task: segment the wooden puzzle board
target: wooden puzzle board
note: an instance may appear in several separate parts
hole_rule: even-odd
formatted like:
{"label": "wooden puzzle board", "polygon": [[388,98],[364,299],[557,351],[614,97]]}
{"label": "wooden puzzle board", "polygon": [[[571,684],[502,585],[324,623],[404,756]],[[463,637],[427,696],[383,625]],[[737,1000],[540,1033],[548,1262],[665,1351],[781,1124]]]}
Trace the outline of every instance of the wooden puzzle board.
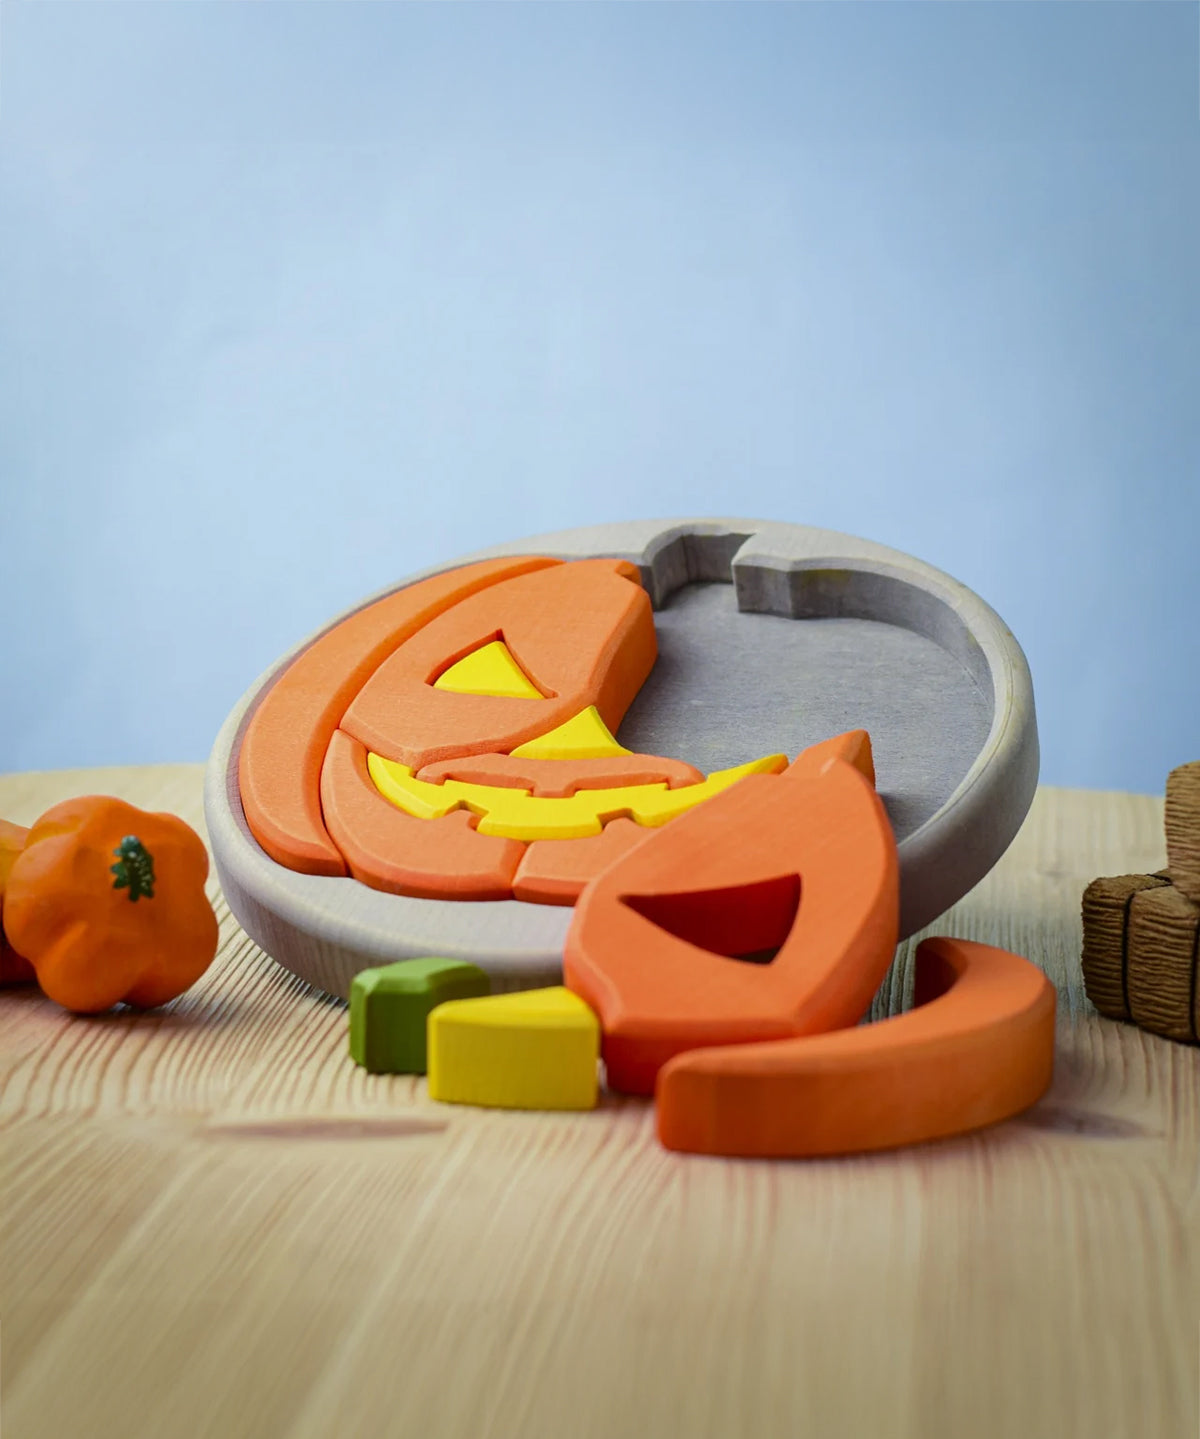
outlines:
{"label": "wooden puzzle board", "polygon": [[[567,559],[612,555],[637,563],[655,608],[660,657],[617,734],[630,749],[681,758],[708,772],[778,749],[791,753],[846,729],[865,728],[872,734],[879,786],[900,845],[902,935],[912,934],[965,894],[994,864],[1019,829],[1036,787],[1038,755],[1032,688],[1023,654],[1002,621],[979,597],[943,573],[896,551],[845,535],[799,526],[739,519],[620,523],[535,537],[448,562],[406,582],[494,554],[541,554]],[[354,880],[302,874],[280,867],[257,846],[243,815],[236,778],[240,743],[255,706],[303,644],[250,689],[221,730],[207,770],[206,816],[219,875],[231,908],[249,934],[284,966],[334,995],[345,996],[353,974],[367,966],[427,953],[471,960],[488,970],[497,989],[556,984],[571,909],[510,900],[462,903],[406,898],[370,889]]]}

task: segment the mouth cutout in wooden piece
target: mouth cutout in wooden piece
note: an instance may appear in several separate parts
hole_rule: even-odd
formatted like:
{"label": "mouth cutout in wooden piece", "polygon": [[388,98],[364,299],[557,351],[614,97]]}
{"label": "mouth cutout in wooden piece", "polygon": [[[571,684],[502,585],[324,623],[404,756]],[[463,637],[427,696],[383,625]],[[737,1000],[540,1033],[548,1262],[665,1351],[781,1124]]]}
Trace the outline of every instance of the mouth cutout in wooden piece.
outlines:
{"label": "mouth cutout in wooden piece", "polygon": [[[603,1035],[603,1052],[610,1088],[633,1093],[652,1093],[658,1070],[675,1056],[694,1049],[796,1037],[852,1025],[863,1015],[889,966],[897,940],[898,886],[895,839],[870,778],[870,750],[865,735],[853,734],[813,748],[782,775],[752,775],[633,849],[592,883],[578,901],[563,956],[566,983],[599,1013]],[[733,956],[755,956],[768,962],[751,964]]]}

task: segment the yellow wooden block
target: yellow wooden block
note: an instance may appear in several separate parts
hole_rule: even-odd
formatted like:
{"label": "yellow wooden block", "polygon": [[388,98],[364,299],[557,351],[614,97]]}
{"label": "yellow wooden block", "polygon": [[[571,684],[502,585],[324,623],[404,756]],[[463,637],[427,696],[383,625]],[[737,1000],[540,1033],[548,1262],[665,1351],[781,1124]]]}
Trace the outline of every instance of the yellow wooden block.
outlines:
{"label": "yellow wooden block", "polygon": [[435,688],[461,693],[520,698],[540,699],[544,697],[523,672],[503,640],[498,639],[485,645],[465,656],[443,672],[434,683]]}
{"label": "yellow wooden block", "polygon": [[540,1110],[581,1110],[595,1107],[600,1036],[599,1021],[590,1007],[570,990],[558,987],[445,1002],[429,1012],[427,1035],[429,1096],[438,1101],[482,1106]]}
{"label": "yellow wooden block", "polygon": [[632,752],[621,746],[608,729],[595,706],[590,706],[555,728],[513,749],[511,754],[521,758],[562,759],[599,758],[627,755]]}

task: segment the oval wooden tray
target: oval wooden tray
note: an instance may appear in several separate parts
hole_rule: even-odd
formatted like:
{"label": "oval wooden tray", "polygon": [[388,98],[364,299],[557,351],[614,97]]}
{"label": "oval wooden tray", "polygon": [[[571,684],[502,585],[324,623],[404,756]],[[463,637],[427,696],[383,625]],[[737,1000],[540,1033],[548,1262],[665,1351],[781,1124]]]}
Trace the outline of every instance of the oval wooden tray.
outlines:
{"label": "oval wooden tray", "polygon": [[[781,523],[740,520],[633,521],[545,535],[476,553],[410,577],[405,584],[474,559],[506,554],[625,557],[638,565],[655,607],[660,657],[620,727],[619,740],[632,750],[684,759],[707,773],[773,751],[795,752],[842,730],[865,727],[873,739],[878,784],[899,844],[902,937],[927,925],[983,877],[1011,842],[1032,801],[1037,782],[1038,748],[1032,686],[1024,654],[1002,621],[978,596],[942,572],[895,550],[838,533]],[[282,965],[333,995],[346,996],[352,976],[364,967],[425,954],[468,959],[489,971],[497,990],[561,982],[561,951],[572,910],[511,900],[463,903],[405,898],[370,889],[352,879],[303,875],[281,867],[260,850],[245,822],[236,781],[241,739],[255,707],[280,672],[312,636],[255,683],[226,721],[215,744],[206,775],[206,817],[218,874],[230,908],[251,937]]]}

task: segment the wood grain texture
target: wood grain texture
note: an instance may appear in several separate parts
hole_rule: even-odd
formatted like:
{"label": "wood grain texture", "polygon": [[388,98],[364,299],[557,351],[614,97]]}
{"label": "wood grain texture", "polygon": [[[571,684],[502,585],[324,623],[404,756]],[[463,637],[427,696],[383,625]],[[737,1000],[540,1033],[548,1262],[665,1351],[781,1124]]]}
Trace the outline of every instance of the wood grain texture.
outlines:
{"label": "wood grain texture", "polygon": [[[1142,1436],[1195,1439],[1200,1368],[1196,1246],[1200,1231],[1200,1052],[1099,1017],[1085,999],[1079,967],[1081,890],[1094,875],[1158,870],[1164,863],[1161,799],[1042,789],[1014,848],[982,884],[932,928],[1023,952],[1047,969],[1060,991],[1057,1072],[1049,1097],[1023,1118],[972,1138],[869,1158],[793,1163],[724,1161],[671,1154],[658,1147],[647,1102],[609,1099],[586,1115],[488,1112],[432,1105],[419,1078],[369,1075],[346,1058],[346,1012],[264,958],[221,909],[222,952],[197,988],[157,1015],[74,1019],[31,992],[0,994],[0,1286],[4,1439],[243,1439],[437,1435],[441,1439],[789,1436]],[[60,797],[100,790],[201,823],[199,765],[0,777],[0,815],[25,824]],[[873,1012],[894,1013],[911,987],[912,940],[903,944]]]}

